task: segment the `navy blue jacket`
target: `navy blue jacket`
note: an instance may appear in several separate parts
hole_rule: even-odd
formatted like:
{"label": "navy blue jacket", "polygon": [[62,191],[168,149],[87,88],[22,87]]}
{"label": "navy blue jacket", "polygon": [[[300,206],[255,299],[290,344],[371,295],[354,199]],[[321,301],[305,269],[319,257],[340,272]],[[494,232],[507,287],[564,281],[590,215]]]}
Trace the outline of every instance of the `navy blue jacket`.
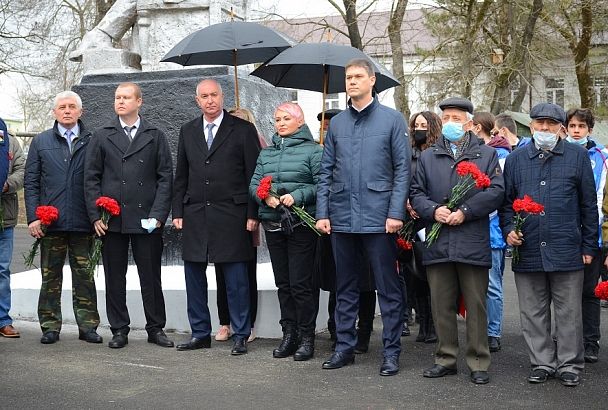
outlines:
{"label": "navy blue jacket", "polygon": [[9,145],[9,140],[7,126],[1,118],[0,120],[0,130],[3,133],[2,140],[0,140],[0,187],[4,186],[7,178],[9,161],[8,157]]}
{"label": "navy blue jacket", "polygon": [[66,139],[59,133],[56,122],[52,128],[41,133],[34,138],[30,146],[27,158],[24,185],[25,204],[28,224],[38,219],[35,214],[37,207],[43,205],[53,205],[59,210],[59,219],[48,227],[48,231],[66,231],[87,232],[91,231],[92,226],[87,215],[84,193],[84,169],[86,149],[92,134],[86,130],[83,123],[79,121],[80,135],[74,144],[73,152],[71,154]]}
{"label": "navy blue jacket", "polygon": [[385,233],[386,218],[405,220],[405,206],[409,191],[411,154],[405,122],[401,113],[382,105],[376,99],[360,113],[351,106],[332,118],[325,141],[317,192],[316,219],[330,219],[332,232],[367,233]]}
{"label": "navy blue jacket", "polygon": [[441,141],[423,151],[418,161],[410,198],[411,205],[426,224],[426,234],[429,234],[435,221],[434,216],[436,208],[447,203],[452,189],[460,181],[456,169],[456,164],[463,161],[470,161],[491,179],[491,186],[482,190],[472,187],[457,207],[466,215],[463,223],[455,226],[443,225],[436,241],[432,246],[424,248],[423,265],[451,262],[456,262],[491,268],[492,264],[488,223],[489,214],[501,206],[504,194],[504,184],[496,150],[488,146],[478,144],[476,135],[470,133],[470,144],[456,161]]}
{"label": "navy blue jacket", "polygon": [[524,242],[519,248],[520,258],[519,263],[513,263],[513,272],[538,272],[577,271],[583,269],[582,254],[593,255],[597,248],[598,212],[594,178],[587,150],[579,145],[559,140],[553,151],[545,152],[537,149],[533,142],[515,151],[506,158],[504,173],[506,191],[504,203],[500,213],[501,225],[505,236],[514,229],[512,204],[515,199],[528,195],[545,207],[544,213],[528,216],[522,228]]}

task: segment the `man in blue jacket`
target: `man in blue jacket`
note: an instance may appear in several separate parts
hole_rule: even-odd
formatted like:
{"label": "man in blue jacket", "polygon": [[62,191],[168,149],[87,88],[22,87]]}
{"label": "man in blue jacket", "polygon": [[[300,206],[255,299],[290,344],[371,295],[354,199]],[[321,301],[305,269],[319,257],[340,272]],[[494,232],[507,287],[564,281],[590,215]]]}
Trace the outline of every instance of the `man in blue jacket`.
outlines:
{"label": "man in blue jacket", "polygon": [[587,150],[592,167],[596,191],[599,220],[598,244],[591,263],[585,265],[583,286],[582,309],[584,352],[585,362],[594,363],[598,361],[600,333],[600,300],[595,296],[594,291],[600,277],[602,262],[601,252],[602,246],[602,237],[601,228],[604,218],[602,211],[602,205],[608,165],[608,150],[603,146],[594,140],[591,136],[595,122],[594,116],[591,110],[586,108],[573,108],[566,113],[566,126],[568,134],[566,140],[580,145]]}
{"label": "man in blue jacket", "polygon": [[[62,323],[61,302],[63,267],[67,252],[72,273],[73,305],[74,313],[79,329],[79,339],[92,343],[102,343],[102,337],[95,332],[99,324],[95,282],[86,270],[93,238],[85,204],[83,171],[86,151],[91,135],[80,120],[82,113],[82,102],[79,96],[71,91],[65,91],[55,97],[53,113],[56,120],[53,127],[36,136],[30,146],[26,163],[25,188],[25,202],[30,235],[35,238],[43,238],[40,248],[41,258],[42,282],[38,306],[38,316],[43,335],[40,341],[44,344],[52,344],[58,341]],[[59,212],[59,218],[44,231],[36,214],[37,207],[44,205],[55,206]]]}
{"label": "man in blue jacket", "polygon": [[395,234],[403,225],[406,201],[409,189],[411,155],[406,135],[407,129],[402,114],[380,104],[371,93],[376,79],[372,64],[367,58],[349,61],[346,67],[346,91],[350,98],[349,107],[331,120],[325,143],[317,192],[317,228],[327,234],[331,232],[336,270],[336,291],[337,295],[336,320],[337,343],[334,354],[323,365],[323,369],[337,369],[354,362],[354,352],[357,341],[355,326],[359,302],[359,280],[361,273],[363,251],[367,253],[374,274],[383,323],[384,360],[379,375],[388,376],[399,373],[399,365],[402,307],[401,289],[396,268],[397,251]]}
{"label": "man in blue jacket", "polygon": [[[532,369],[527,380],[531,383],[543,383],[555,374],[565,386],[578,386],[584,365],[582,318],[581,314],[584,267],[592,262],[598,247],[598,219],[597,200],[593,173],[587,150],[577,144],[569,143],[558,136],[564,127],[566,116],[563,109],[555,104],[542,103],[533,107],[530,113],[533,136],[531,143],[508,156],[505,165],[505,200],[500,215],[501,224],[509,245],[519,247],[519,259],[512,264],[518,294],[522,330],[528,349]],[[528,216],[519,232],[515,231],[513,201],[525,195],[545,206],[541,214]],[[552,302],[555,321],[555,342],[551,333]]]}

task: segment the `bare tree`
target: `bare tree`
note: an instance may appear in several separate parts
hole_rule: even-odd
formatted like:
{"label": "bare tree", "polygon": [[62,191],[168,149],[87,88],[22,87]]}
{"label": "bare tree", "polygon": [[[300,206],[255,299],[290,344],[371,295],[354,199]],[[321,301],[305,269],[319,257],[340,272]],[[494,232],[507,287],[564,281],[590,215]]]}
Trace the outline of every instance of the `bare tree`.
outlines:
{"label": "bare tree", "polygon": [[398,0],[396,5],[394,1],[391,8],[388,31],[392,54],[392,66],[393,72],[402,85],[395,87],[393,96],[396,109],[404,114],[405,118],[409,120],[410,114],[408,95],[408,88],[404,70],[404,56],[402,44],[402,37],[401,32],[406,9],[408,2],[407,0]]}
{"label": "bare tree", "polygon": [[582,107],[594,107],[595,103],[590,58],[593,34],[601,29],[605,29],[606,21],[608,17],[608,2],[601,0],[571,0],[569,1],[555,1],[550,9],[545,9],[541,15],[543,22],[556,31],[565,41],[574,61],[574,66],[577,79],[580,98]]}

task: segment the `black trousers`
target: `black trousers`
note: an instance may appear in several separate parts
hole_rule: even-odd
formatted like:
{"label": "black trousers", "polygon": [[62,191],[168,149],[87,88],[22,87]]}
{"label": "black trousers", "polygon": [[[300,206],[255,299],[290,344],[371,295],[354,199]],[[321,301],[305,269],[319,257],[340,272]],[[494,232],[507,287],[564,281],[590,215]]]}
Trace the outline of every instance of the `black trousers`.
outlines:
{"label": "black trousers", "polygon": [[149,334],[153,334],[163,329],[166,323],[166,317],[164,300],[161,283],[161,259],[163,247],[162,234],[158,233],[146,234],[124,234],[113,232],[107,232],[105,236],[102,254],[105,275],[106,291],[106,310],[112,333],[128,333],[130,321],[126,301],[126,276],[128,265],[128,250],[130,242],[134,259],[137,266],[146,321],[146,329]]}
{"label": "black trousers", "polygon": [[[230,315],[227,296],[226,285],[224,274],[221,264],[216,264],[215,267],[217,287],[217,306],[220,325],[230,325]],[[257,250],[256,248],[254,260],[247,262],[247,268],[249,284],[250,314],[250,319],[251,327],[254,327],[257,316],[258,299],[257,284]]]}
{"label": "black trousers", "polygon": [[317,235],[307,227],[300,226],[295,228],[291,235],[287,235],[281,232],[266,232],[266,240],[269,251],[277,288],[281,314],[280,323],[283,327],[297,325],[300,334],[307,335],[314,334],[318,309],[319,290],[313,286],[313,265],[317,240]]}
{"label": "black trousers", "polygon": [[595,296],[594,291],[600,277],[601,267],[603,263],[601,250],[598,248],[594,254],[591,264],[585,265],[584,274],[582,300],[583,339],[585,345],[590,344],[597,344],[600,339],[600,325],[601,309],[599,299]]}

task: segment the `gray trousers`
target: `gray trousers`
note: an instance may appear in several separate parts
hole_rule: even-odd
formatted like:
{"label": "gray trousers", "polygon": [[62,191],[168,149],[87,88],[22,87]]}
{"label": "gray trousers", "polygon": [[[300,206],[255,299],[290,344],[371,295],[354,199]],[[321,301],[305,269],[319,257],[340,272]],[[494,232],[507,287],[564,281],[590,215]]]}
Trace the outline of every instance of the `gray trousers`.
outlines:
{"label": "gray trousers", "polygon": [[488,345],[487,332],[486,298],[489,276],[488,268],[461,263],[442,263],[425,266],[431,294],[431,304],[433,317],[438,340],[435,356],[435,363],[454,370],[457,364],[458,346],[457,307],[458,295],[462,293],[466,309],[466,363],[471,371],[487,371],[490,364],[490,354]]}
{"label": "gray trousers", "polygon": [[[540,368],[552,373],[571,372],[577,374],[581,373],[584,367],[584,356],[582,322],[582,303],[583,271],[555,272],[515,273],[515,280],[519,301],[521,326],[524,338],[527,345],[532,369]],[[551,332],[551,304],[552,302],[555,318],[555,334],[557,341],[553,340]]]}

